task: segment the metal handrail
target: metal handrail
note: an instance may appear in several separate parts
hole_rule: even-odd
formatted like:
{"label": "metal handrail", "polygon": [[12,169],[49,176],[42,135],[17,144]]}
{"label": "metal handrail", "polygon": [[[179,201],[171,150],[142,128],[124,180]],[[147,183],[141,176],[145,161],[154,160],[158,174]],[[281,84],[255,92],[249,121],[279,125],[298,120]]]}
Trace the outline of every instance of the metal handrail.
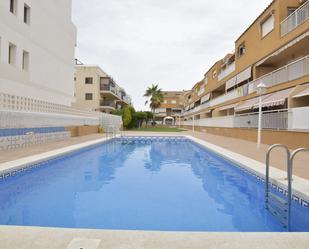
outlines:
{"label": "metal handrail", "polygon": [[268,150],[266,156],[266,165],[265,184],[265,199],[266,209],[268,209],[269,189],[269,175],[270,153],[276,148],[283,148],[286,150],[287,156],[287,170],[288,190],[288,199],[287,218],[287,224],[286,226],[287,230],[290,230],[290,218],[291,198],[289,198],[291,195],[291,182],[292,178],[291,169],[291,153],[289,149],[286,145],[278,144],[273,144]]}
{"label": "metal handrail", "polygon": [[269,170],[270,154],[272,150],[278,147],[284,148],[286,150],[287,154],[287,179],[288,183],[287,196],[287,215],[286,220],[287,218],[287,223],[286,227],[288,231],[290,231],[291,225],[291,213],[292,193],[292,185],[293,165],[294,159],[297,154],[301,152],[309,152],[309,148],[300,148],[295,150],[291,153],[287,146],[285,145],[279,144],[275,144],[270,147],[267,152],[266,157],[266,166],[265,187],[265,199],[266,209],[268,209],[269,189]]}
{"label": "metal handrail", "polygon": [[[309,152],[309,148],[299,148],[295,150],[291,153],[289,160],[289,169],[290,169],[288,173],[290,177],[290,179],[292,178],[293,170],[293,162],[296,155],[301,152]],[[292,196],[292,184],[291,179],[288,183],[288,217],[290,217]],[[288,219],[288,228],[290,228],[290,219]]]}

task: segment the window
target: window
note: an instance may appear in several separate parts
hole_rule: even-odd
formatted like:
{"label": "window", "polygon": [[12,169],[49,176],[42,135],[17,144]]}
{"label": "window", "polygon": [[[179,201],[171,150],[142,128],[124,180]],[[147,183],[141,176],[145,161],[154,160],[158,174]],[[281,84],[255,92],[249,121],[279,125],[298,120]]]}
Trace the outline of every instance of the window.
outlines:
{"label": "window", "polygon": [[274,16],[272,13],[266,20],[261,23],[261,33],[262,37],[266,36],[269,33],[274,29]]}
{"label": "window", "polygon": [[10,12],[16,15],[17,13],[17,0],[10,0]]}
{"label": "window", "polygon": [[176,100],[172,100],[171,102],[172,104],[176,104],[178,102]]}
{"label": "window", "polygon": [[167,100],[164,100],[164,104],[167,104]]}
{"label": "window", "polygon": [[25,51],[23,51],[22,65],[22,69],[25,71],[29,71],[29,52]]}
{"label": "window", "polygon": [[212,73],[212,78],[215,79],[217,75],[217,70],[215,68]]}
{"label": "window", "polygon": [[29,26],[30,22],[30,7],[26,4],[24,4],[24,23],[28,24]]}
{"label": "window", "polygon": [[93,100],[93,94],[91,93],[86,93],[85,96],[85,100]]}
{"label": "window", "polygon": [[12,65],[16,65],[16,46],[14,44],[10,43],[9,44],[9,50],[8,59],[8,63]]}
{"label": "window", "polygon": [[74,77],[74,81],[76,81],[76,77]]}
{"label": "window", "polygon": [[91,77],[86,77],[85,80],[85,84],[93,84],[93,78]]}
{"label": "window", "polygon": [[246,47],[244,42],[243,44],[241,44],[238,48],[238,57],[240,57],[245,54],[246,50]]}
{"label": "window", "polygon": [[291,7],[290,6],[287,10],[287,14],[288,16],[294,13],[297,8]]}

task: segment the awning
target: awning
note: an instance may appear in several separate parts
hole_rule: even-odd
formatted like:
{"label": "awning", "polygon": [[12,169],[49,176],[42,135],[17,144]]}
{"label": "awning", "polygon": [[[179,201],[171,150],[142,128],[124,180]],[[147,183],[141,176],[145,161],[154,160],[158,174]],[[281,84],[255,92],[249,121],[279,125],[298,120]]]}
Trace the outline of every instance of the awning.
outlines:
{"label": "awning", "polygon": [[210,98],[210,93],[207,94],[201,98],[201,103],[203,103],[209,100]]}
{"label": "awning", "polygon": [[248,110],[252,108],[252,106],[259,102],[259,97],[255,97],[257,98],[249,99],[247,100],[242,103],[235,108],[235,111],[239,112],[240,111]]}
{"label": "awning", "polygon": [[[294,89],[295,88],[290,88],[288,89],[282,90],[274,93],[268,94],[264,97],[262,103],[262,107],[266,107],[277,106],[283,105],[290,94]],[[254,105],[253,108],[258,108],[258,103]]]}
{"label": "awning", "polygon": [[250,79],[251,77],[251,66],[249,67],[240,73],[238,74],[234,77],[230,79],[226,82],[226,90],[227,90],[241,83],[246,80]]}
{"label": "awning", "polygon": [[249,67],[237,75],[237,84],[239,84],[244,81],[250,79],[251,75],[251,66]]}
{"label": "awning", "polygon": [[[294,89],[295,88],[290,88],[288,89],[283,90],[273,93],[267,94],[263,96],[262,97],[262,107],[267,107],[283,105],[284,104],[286,99]],[[247,110],[254,108],[258,108],[259,104],[259,97],[258,97],[251,99],[247,100],[239,105],[235,109],[237,112]]]}
{"label": "awning", "polygon": [[307,88],[303,90],[297,94],[292,97],[294,98],[298,98],[306,96],[309,96],[309,84],[307,84],[306,87]]}
{"label": "awning", "polygon": [[226,82],[226,90],[227,90],[233,87],[237,84],[237,77],[236,76],[230,79]]}
{"label": "awning", "polygon": [[234,104],[233,104],[220,107],[217,109],[220,111],[231,109],[235,108],[238,104],[238,103]]}

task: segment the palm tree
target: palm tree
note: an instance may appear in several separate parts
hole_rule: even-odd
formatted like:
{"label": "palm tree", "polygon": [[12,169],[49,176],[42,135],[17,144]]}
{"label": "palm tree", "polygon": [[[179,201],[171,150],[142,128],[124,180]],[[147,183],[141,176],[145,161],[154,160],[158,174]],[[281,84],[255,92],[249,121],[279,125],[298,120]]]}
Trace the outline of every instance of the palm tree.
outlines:
{"label": "palm tree", "polygon": [[163,90],[159,89],[158,85],[156,85],[152,84],[152,86],[147,88],[146,93],[145,91],[144,97],[147,97],[148,99],[145,103],[146,106],[149,102],[149,105],[153,114],[152,119],[153,117],[153,122],[155,118],[155,109],[159,107],[163,101],[163,96],[162,91]]}

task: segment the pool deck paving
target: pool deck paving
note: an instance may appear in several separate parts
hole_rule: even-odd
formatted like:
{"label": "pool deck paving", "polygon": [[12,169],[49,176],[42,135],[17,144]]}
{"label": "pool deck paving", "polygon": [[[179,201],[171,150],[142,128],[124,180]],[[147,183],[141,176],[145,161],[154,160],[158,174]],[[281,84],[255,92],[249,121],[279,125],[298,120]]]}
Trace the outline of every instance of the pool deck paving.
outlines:
{"label": "pool deck paving", "polygon": [[4,226],[0,228],[0,248],[11,249],[309,249],[309,233],[218,233],[196,232],[154,232],[140,231],[94,230],[50,228],[18,227]]}
{"label": "pool deck paving", "polygon": [[[105,248],[109,249],[144,248],[154,249],[185,248],[197,248],[240,249],[245,248],[286,249],[290,248],[309,249],[309,233],[215,233],[203,232],[199,233],[185,232],[158,232],[136,231],[115,231],[101,230],[71,229],[28,227],[0,226],[0,248],[9,249],[70,249],[74,248],[79,249],[98,249]],[[188,135],[202,140],[258,161],[265,163],[265,154],[270,145],[262,145],[258,150],[255,143],[238,139],[225,137],[198,132],[186,131],[184,132],[171,133],[143,132],[125,132],[125,135],[143,136],[160,135],[167,135],[171,136]],[[95,140],[105,138],[105,135],[99,134],[71,138],[65,141],[56,142],[15,150],[0,152],[0,168],[2,163],[4,163],[23,158]],[[294,174],[305,179],[309,180],[309,154],[305,153],[298,156],[295,161]],[[272,153],[271,165],[282,170],[286,170],[286,157],[282,151],[277,150]]]}

